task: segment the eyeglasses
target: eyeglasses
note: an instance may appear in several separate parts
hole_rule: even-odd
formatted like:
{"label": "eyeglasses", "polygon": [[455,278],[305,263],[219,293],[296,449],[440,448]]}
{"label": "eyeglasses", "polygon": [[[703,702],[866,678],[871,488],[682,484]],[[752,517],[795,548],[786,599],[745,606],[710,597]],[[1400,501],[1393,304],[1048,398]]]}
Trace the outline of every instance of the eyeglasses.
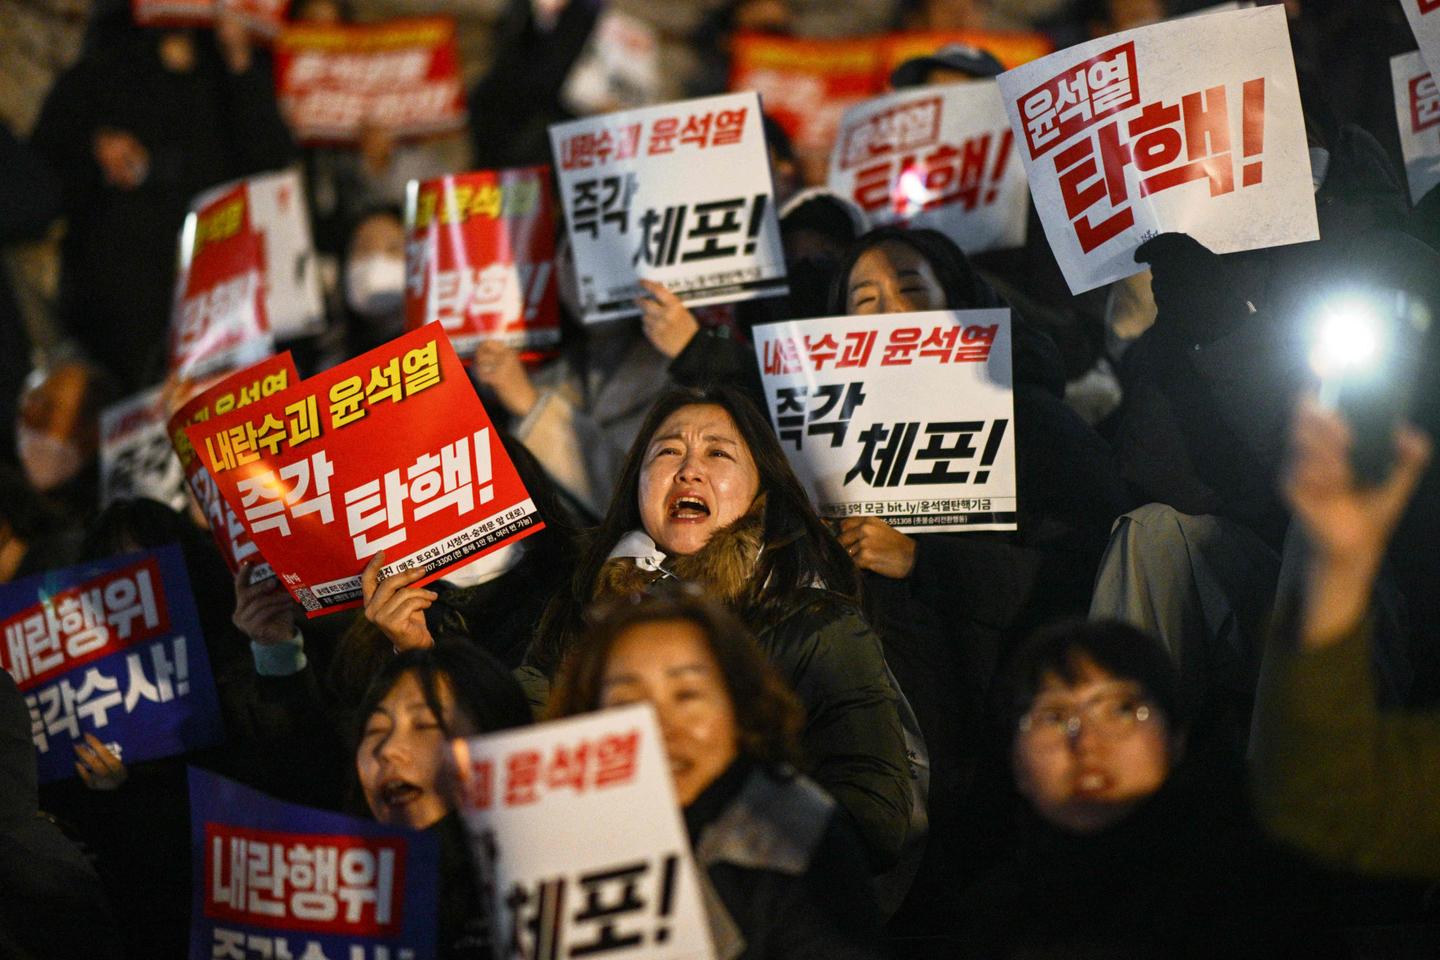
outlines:
{"label": "eyeglasses", "polygon": [[1154,718],[1156,712],[1143,698],[1124,691],[1112,691],[1099,694],[1080,704],[1041,704],[1022,715],[1017,726],[1020,732],[1044,744],[1058,744],[1078,737],[1083,728],[1087,728],[1104,740],[1118,740]]}

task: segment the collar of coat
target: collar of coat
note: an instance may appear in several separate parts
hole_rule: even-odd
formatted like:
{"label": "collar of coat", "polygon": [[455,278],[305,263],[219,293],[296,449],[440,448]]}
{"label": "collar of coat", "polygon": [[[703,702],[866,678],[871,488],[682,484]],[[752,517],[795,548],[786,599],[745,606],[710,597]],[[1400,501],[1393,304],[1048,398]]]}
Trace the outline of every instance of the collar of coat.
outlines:
{"label": "collar of coat", "polygon": [[599,570],[591,600],[600,602],[638,596],[660,580],[673,577],[683,582],[699,584],[709,596],[742,607],[752,588],[752,577],[764,544],[765,496],[762,492],[755,500],[747,513],[728,526],[716,531],[702,549],[691,555],[668,557],[643,530],[633,531],[621,538]]}

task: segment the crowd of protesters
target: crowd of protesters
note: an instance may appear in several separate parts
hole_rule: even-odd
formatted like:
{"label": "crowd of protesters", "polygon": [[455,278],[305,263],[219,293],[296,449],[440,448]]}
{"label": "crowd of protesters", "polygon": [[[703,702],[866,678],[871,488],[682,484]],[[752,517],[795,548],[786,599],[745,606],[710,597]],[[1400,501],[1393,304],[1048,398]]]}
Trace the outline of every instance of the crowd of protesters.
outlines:
{"label": "crowd of protesters", "polygon": [[[468,357],[475,386],[546,525],[543,531],[417,587],[422,569],[380,580],[383,552],[363,568],[364,609],[310,620],[277,581],[229,574],[196,513],[136,499],[99,507],[97,417],[106,404],[163,381],[178,232],[197,193],[237,177],[298,165],[329,278],[327,331],[290,345],[307,375],[387,342],[404,328],[404,182],[454,171],[550,162],[546,125],[570,117],[559,90],[596,22],[598,4],[512,2],[496,34],[494,64],[470,93],[470,137],[405,144],[376,129],[353,148],[298,149],[278,111],[267,52],[223,16],[212,30],[139,28],[126,2],[97,2],[81,57],[57,78],[28,139],[0,129],[0,240],[14,244],[64,223],[55,323],[68,346],[32,365],[8,276],[0,283],[0,584],[77,563],[178,542],[193,586],[228,737],[223,746],[173,759],[124,764],[92,735],[75,752],[76,777],[37,787],[30,717],[14,684],[0,672],[0,958],[186,956],[192,902],[186,764],[214,770],[280,798],[440,835],[439,956],[489,956],[482,898],[441,757],[446,741],[640,701],[655,706],[719,957],[1411,957],[1440,955],[1440,501],[1427,438],[1440,429],[1440,333],[1433,325],[1380,477],[1356,474],[1351,424],[1317,402],[1303,338],[1310,299],[1333,284],[1395,292],[1440,313],[1440,234],[1435,193],[1409,204],[1390,99],[1389,56],[1415,47],[1395,0],[1285,0],[1309,136],[1319,241],[1222,257],[1182,233],[1156,236],[1136,252],[1145,274],[1072,297],[1034,216],[1025,248],[969,257],[943,232],[870,225],[848,200],[804,182],[785,132],[765,124],[791,293],[735,306],[733,326],[718,332],[662,285],[646,281],[637,318],[583,326],[568,251],[559,251],[563,341],[543,364],[495,341]],[[1018,529],[1012,533],[908,534],[875,517],[822,520],[773,432],[746,332],[769,320],[1001,307],[1012,310]],[[1174,0],[920,0],[897,7],[888,28],[1034,29],[1061,46],[1201,8]],[[719,93],[736,30],[795,31],[808,4],[738,0],[718,6],[692,37],[691,93]],[[1003,68],[984,50],[949,46],[896,70],[895,87],[989,79]],[[337,0],[301,0],[290,15],[328,23],[352,14]]]}

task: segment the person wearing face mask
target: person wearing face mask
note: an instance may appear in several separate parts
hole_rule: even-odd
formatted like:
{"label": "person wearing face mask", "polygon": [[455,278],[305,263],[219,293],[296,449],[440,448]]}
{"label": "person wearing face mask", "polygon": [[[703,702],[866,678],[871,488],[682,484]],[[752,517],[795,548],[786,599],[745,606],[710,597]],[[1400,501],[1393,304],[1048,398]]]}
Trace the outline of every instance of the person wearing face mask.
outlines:
{"label": "person wearing face mask", "polygon": [[1289,856],[1265,842],[1249,813],[1239,763],[1214,752],[1209,732],[1188,722],[1174,666],[1151,638],[1121,623],[1077,621],[1049,627],[1026,641],[1009,664],[1000,702],[1014,786],[1022,804],[1017,843],[1009,857],[955,901],[961,957],[994,959],[1042,956],[1094,956],[1140,958],[1248,958],[1349,956],[1333,936],[1323,934],[1318,879]]}
{"label": "person wearing face mask", "polygon": [[113,396],[106,380],[97,368],[75,361],[64,361],[46,370],[36,370],[29,378],[20,399],[20,412],[16,428],[18,458],[32,488],[83,518],[92,514],[98,502],[98,477],[99,412]]}
{"label": "person wearing face mask", "polygon": [[400,209],[388,206],[368,208],[358,215],[349,231],[341,267],[340,279],[345,321],[339,341],[322,350],[319,366],[324,369],[379,346],[403,332],[405,320],[405,233]]}
{"label": "person wearing face mask", "polygon": [[804,711],[731,613],[693,590],[673,589],[604,610],[582,648],[566,664],[549,711],[554,718],[645,701],[654,706],[674,786],[701,876],[702,892],[717,957],[733,960],[877,957],[878,916],[868,885],[861,842],[830,796],[794,769]]}
{"label": "person wearing face mask", "polygon": [[503,666],[463,638],[442,638],[429,649],[408,651],[392,660],[373,681],[358,709],[353,754],[355,784],[364,806],[377,822],[395,827],[433,832],[440,841],[440,881],[438,957],[444,960],[491,960],[491,950],[475,869],[453,799],[453,775],[446,777],[446,753],[450,739],[496,732],[529,724],[532,718],[522,692]]}

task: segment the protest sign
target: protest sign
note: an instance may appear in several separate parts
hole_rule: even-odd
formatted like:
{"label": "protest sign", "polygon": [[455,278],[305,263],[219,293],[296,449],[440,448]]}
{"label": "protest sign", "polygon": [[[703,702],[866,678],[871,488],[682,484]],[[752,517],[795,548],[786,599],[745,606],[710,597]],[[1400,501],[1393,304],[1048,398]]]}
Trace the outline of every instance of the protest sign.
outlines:
{"label": "protest sign", "polygon": [[841,118],[847,109],[886,90],[890,73],[904,60],[929,55],[948,43],[964,43],[988,50],[1009,68],[1050,52],[1054,46],[1041,34],[976,31],[948,31],[940,32],[909,32],[845,39],[800,39],[742,32],[734,39],[730,89],[758,92],[768,112],[791,138],[808,183],[823,181],[829,156],[837,139]]}
{"label": "protest sign", "polygon": [[180,262],[171,327],[170,370],[181,378],[192,379],[252,363],[273,352],[274,338],[265,311],[263,280],[265,266],[262,240],[251,219],[249,192],[242,182],[205,194],[187,216],[180,237]]}
{"label": "protest sign", "polygon": [[792,38],[742,33],[732,43],[730,90],[757,92],[769,114],[789,136],[806,182],[823,181],[826,162],[845,109],[882,90],[878,82],[882,49],[874,38],[824,40]]}
{"label": "protest sign", "polygon": [[1433,74],[1420,53],[1413,52],[1395,56],[1390,60],[1398,129],[1412,205],[1440,183],[1440,93]]}
{"label": "protest sign", "polygon": [[251,177],[246,180],[252,226],[261,236],[264,261],[263,275],[266,317],[275,338],[281,342],[320,333],[325,325],[324,308],[319,270],[301,177],[295,168]]}
{"label": "protest sign", "polygon": [[558,295],[554,275],[555,239],[548,166],[495,171],[483,171],[409,183],[406,207],[406,329],[438,321],[461,356],[468,359],[481,340],[496,339],[523,351],[555,346],[560,338]]}
{"label": "protest sign", "polygon": [[937,229],[952,238],[969,254],[1024,245],[1028,212],[1028,195],[1023,168],[995,82],[973,82],[904,90],[858,104],[845,112],[830,163],[829,188],[859,205],[876,226],[895,223]]}
{"label": "protest sign", "polygon": [[91,732],[128,764],[212,746],[224,738],[213,677],[180,547],[173,545],[40,574],[0,586],[0,665],[14,678],[29,708],[42,783],[76,775],[74,745]]}
{"label": "protest sign", "polygon": [[1080,293],[1141,271],[1133,252],[1146,240],[1163,232],[1185,232],[1218,254],[1314,240],[1318,232],[1306,136],[1283,7],[1265,7],[1164,22],[1081,44],[1003,74],[998,80],[1042,223],[1072,292]]}
{"label": "protest sign", "polygon": [[361,604],[360,571],[372,554],[388,552],[381,579],[419,565],[427,571],[423,584],[452,567],[543,529],[543,523],[443,330],[428,324],[309,379],[292,389],[185,429],[192,448],[255,545],[310,617]]}
{"label": "protest sign", "polygon": [[649,23],[613,8],[605,8],[601,14],[587,45],[571,70],[561,93],[562,102],[575,115],[603,113],[646,106],[658,101],[661,82],[659,35]]}
{"label": "protest sign", "polygon": [[192,424],[203,423],[294,387],[301,381],[288,350],[225,378],[201,391],[178,409],[167,422],[168,435],[191,492],[205,517],[217,546],[232,574],[245,562],[257,564],[251,582],[273,576],[236,514],[222,495],[213,477],[196,454],[185,431]]}
{"label": "protest sign", "polygon": [[131,0],[132,15],[137,25],[149,27],[171,27],[210,26],[214,24],[217,14],[222,11],[233,14],[253,32],[263,37],[273,37],[284,26],[289,0]]}
{"label": "protest sign", "polygon": [[713,954],[696,874],[653,710],[648,704],[638,704],[453,743],[452,748],[462,784],[460,808],[474,851],[482,889],[492,911],[497,960],[593,956],[621,951],[634,960],[709,960]]}
{"label": "protest sign", "polygon": [[727,94],[551,125],[550,133],[569,236],[573,248],[585,323],[639,314],[635,301],[643,292],[637,277],[661,282],[691,307],[782,295],[788,290],[759,99],[753,94]]}
{"label": "protest sign", "polygon": [[163,387],[158,386],[103,409],[100,418],[100,448],[101,508],[121,499],[146,498],[163,503],[178,511],[185,509],[187,502],[185,474],[171,447],[166,426],[166,411]]}
{"label": "protest sign", "polygon": [[372,24],[291,24],[277,37],[274,46],[276,90],[282,112],[296,140],[303,144],[357,143],[366,128],[381,128],[398,138],[411,138],[462,130],[467,120],[454,21],[446,16],[394,20]]}
{"label": "protest sign", "polygon": [[1419,47],[1420,53],[1432,71],[1440,69],[1440,0],[1399,0],[1403,8]]}
{"label": "protest sign", "polygon": [[221,958],[296,958],[300,960],[427,960],[436,956],[439,885],[439,840],[434,834],[397,829],[370,821],[284,802],[193,766],[189,769],[192,899],[189,960]]}
{"label": "protest sign", "polygon": [[1016,530],[1016,487],[1011,360],[1011,324],[1008,310],[975,310],[841,317],[762,325],[753,331],[770,416],[782,446],[820,514],[827,517],[878,516],[908,533],[956,530]]}

